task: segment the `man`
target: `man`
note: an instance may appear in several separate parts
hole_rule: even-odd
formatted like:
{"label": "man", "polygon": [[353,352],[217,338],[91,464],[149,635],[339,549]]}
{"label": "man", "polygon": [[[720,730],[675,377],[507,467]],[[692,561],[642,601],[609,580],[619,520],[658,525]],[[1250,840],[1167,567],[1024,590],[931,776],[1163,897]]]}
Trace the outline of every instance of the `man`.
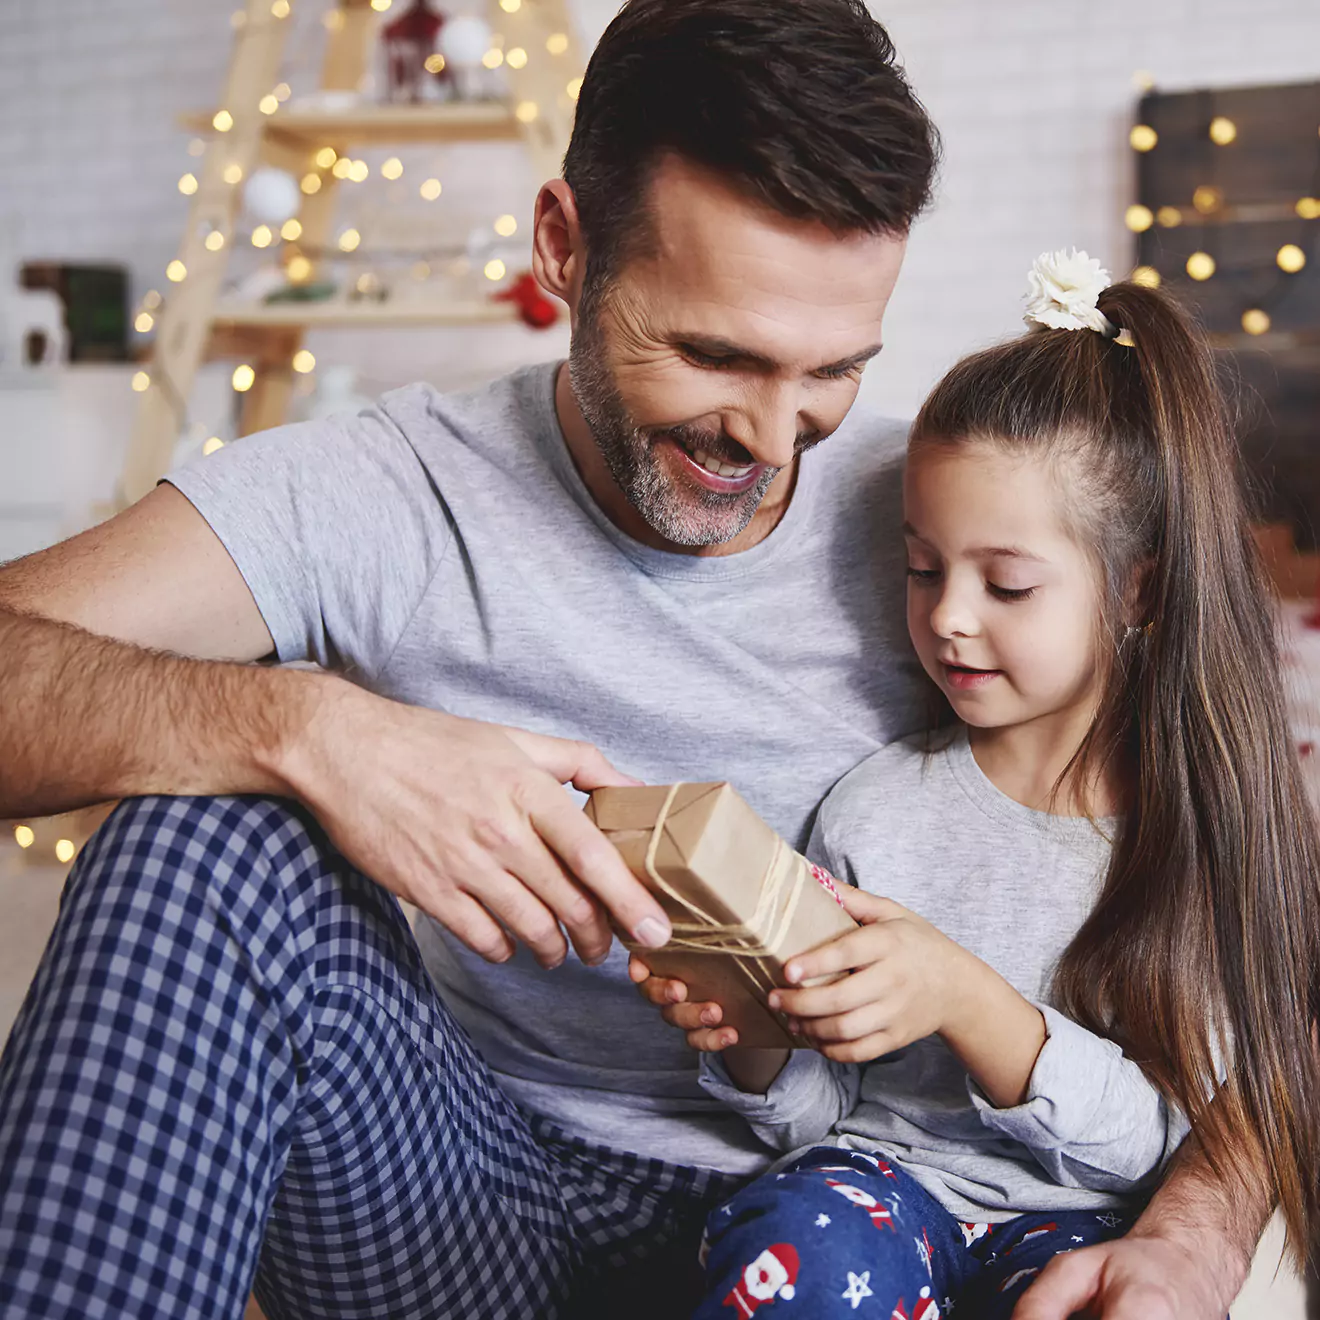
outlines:
{"label": "man", "polygon": [[[604,36],[587,72],[565,170],[537,199],[534,272],[574,313],[572,358],[456,399],[414,386],[362,416],[255,436],[179,473],[121,517],[0,574],[0,679],[5,689],[0,815],[28,814],[129,795],[76,867],[51,946],[0,1068],[0,1268],[11,1314],[237,1315],[252,1278],[270,1316],[461,1316],[642,1314],[678,1315],[703,1215],[768,1157],[746,1130],[701,1093],[683,1039],[634,994],[606,917],[651,946],[668,938],[666,918],[559,786],[729,777],[799,847],[823,792],[864,755],[912,725],[919,686],[904,642],[894,480],[902,427],[844,421],[880,333],[910,223],[928,198],[934,133],[861,0],[631,0]],[[1245,1220],[1195,1166],[1178,1175],[1129,1241],[1079,1254],[1046,1274],[1021,1309],[1040,1320],[1090,1305],[1106,1314],[1222,1315],[1265,1211],[1261,1191]],[[383,886],[424,909],[419,952]],[[319,660],[330,674],[251,665],[268,658]]]}

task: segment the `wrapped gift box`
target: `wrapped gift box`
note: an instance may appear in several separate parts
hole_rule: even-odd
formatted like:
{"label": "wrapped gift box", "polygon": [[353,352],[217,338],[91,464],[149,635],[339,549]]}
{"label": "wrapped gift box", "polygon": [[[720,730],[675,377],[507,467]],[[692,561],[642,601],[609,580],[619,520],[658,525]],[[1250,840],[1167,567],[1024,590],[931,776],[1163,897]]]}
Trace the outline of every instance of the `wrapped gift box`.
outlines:
{"label": "wrapped gift box", "polygon": [[658,951],[623,941],[656,975],[685,981],[690,1002],[716,1001],[724,1010],[723,1024],[737,1028],[742,1046],[804,1048],[808,1042],[788,1032],[783,1017],[764,1002],[772,987],[786,985],[782,968],[792,957],[825,943],[856,926],[841,905],[832,877],[789,847],[727,783],[686,783],[663,787],[611,787],[597,790],[586,805],[587,814],[618,849],[631,870],[655,894],[673,924],[673,939]]}

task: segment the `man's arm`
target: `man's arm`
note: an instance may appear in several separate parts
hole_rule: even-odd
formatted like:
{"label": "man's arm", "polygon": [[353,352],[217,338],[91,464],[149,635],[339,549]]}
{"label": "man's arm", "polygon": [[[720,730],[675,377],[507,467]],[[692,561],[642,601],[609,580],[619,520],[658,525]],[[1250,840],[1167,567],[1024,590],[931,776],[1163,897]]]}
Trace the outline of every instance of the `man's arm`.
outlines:
{"label": "man's arm", "polygon": [[1210,1166],[1194,1136],[1184,1143],[1165,1181],[1134,1228],[1122,1239],[1055,1257],[1019,1302],[1013,1320],[1066,1320],[1077,1313],[1109,1320],[1222,1320],[1245,1283],[1254,1251],[1273,1206],[1266,1171],[1243,1151],[1242,1162],[1226,1182]]}
{"label": "man's arm", "polygon": [[510,931],[550,966],[567,954],[561,923],[585,960],[603,958],[612,939],[600,903],[643,943],[662,944],[669,936],[664,913],[560,787],[628,782],[590,745],[509,730],[390,702],[330,674],[265,668],[247,663],[272,653],[272,638],[241,575],[205,521],[178,491],[163,485],[115,520],[0,570],[0,817],[43,814],[126,795],[261,792],[295,796],[310,805],[345,856],[388,888],[429,912],[482,955],[498,961],[513,955]]}

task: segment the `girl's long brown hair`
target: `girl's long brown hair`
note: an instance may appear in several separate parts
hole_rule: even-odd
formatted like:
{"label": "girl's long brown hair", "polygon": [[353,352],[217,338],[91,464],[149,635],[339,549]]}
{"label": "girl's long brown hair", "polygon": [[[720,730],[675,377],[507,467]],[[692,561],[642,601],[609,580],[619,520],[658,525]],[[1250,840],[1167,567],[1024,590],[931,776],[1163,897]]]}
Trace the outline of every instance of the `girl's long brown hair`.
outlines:
{"label": "girl's long brown hair", "polygon": [[1114,772],[1125,793],[1121,825],[1100,899],[1056,968],[1055,993],[1061,1008],[1087,1028],[1116,1039],[1190,1120],[1214,1168],[1229,1179],[1263,1159],[1282,1205],[1296,1256],[1310,1255],[1320,1224],[1320,1073],[1315,1036],[1320,939],[1320,844],[1288,728],[1272,606],[1249,526],[1232,420],[1209,347],[1185,313],[1168,296],[1123,282],[1106,289],[1098,305],[1123,338],[1088,331],[1040,330],[962,361],[938,385],[915,422],[911,446],[986,442],[1047,456],[1057,467],[1066,511],[1083,543],[1092,549],[1103,583],[1102,653],[1109,669],[1098,714],[1069,771],[1088,784],[1103,770]]}

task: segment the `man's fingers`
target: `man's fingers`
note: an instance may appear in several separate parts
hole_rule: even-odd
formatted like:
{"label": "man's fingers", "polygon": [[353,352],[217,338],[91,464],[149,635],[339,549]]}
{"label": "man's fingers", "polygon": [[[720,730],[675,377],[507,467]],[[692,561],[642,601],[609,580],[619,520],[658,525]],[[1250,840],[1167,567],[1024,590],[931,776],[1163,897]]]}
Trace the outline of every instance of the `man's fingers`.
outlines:
{"label": "man's fingers", "polygon": [[622,928],[628,931],[637,943],[654,948],[667,943],[671,934],[670,923],[660,905],[628,868],[615,848],[585,815],[575,808],[567,796],[548,786],[546,796],[535,804],[531,812],[533,826],[544,841],[557,855],[571,875],[602,902]]}
{"label": "man's fingers", "polygon": [[543,903],[521,878],[492,867],[472,877],[467,887],[515,939],[526,945],[543,967],[552,968],[563,962],[568,953],[568,946],[555,914]]}
{"label": "man's fingers", "polygon": [[531,840],[511,869],[551,912],[565,930],[581,960],[589,965],[597,965],[607,957],[613,940],[613,934],[604,911],[593,897],[583,892],[558,859],[539,839]]}
{"label": "man's fingers", "polygon": [[1092,1305],[1098,1300],[1102,1275],[1107,1255],[1105,1246],[1056,1255],[1019,1300],[1013,1312],[1012,1320],[1067,1320],[1074,1315],[1099,1314],[1099,1308]]}
{"label": "man's fingers", "polygon": [[515,945],[503,929],[478,902],[465,894],[456,891],[447,895],[444,902],[427,911],[470,949],[488,962],[501,963],[512,957],[515,951]]}
{"label": "man's fingers", "polygon": [[571,784],[581,792],[590,792],[599,787],[614,786],[639,786],[642,782],[617,770],[593,744],[539,734],[506,726],[502,731],[541,769],[552,775],[561,784]]}

